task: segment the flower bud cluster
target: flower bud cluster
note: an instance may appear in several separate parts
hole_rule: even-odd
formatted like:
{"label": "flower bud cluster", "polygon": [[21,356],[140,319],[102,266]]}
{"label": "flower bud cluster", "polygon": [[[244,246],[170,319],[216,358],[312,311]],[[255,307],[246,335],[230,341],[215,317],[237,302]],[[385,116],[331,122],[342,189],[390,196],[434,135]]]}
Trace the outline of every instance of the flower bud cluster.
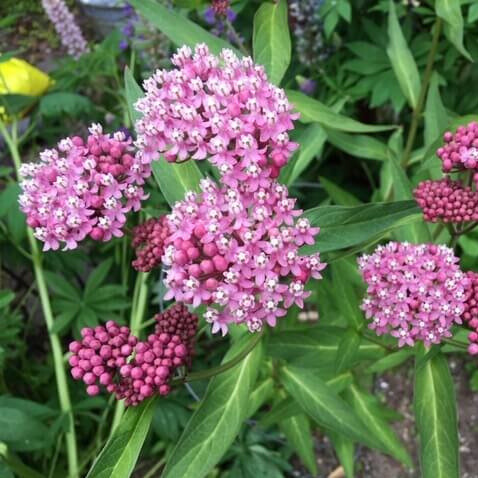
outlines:
{"label": "flower bud cluster", "polygon": [[443,338],[451,336],[451,327],[455,324],[461,324],[461,319],[466,307],[467,293],[470,281],[466,274],[462,272],[452,249],[444,245],[422,244],[418,245],[414,244],[390,242],[385,246],[379,246],[372,255],[363,255],[359,260],[359,268],[367,287],[367,294],[362,303],[361,307],[365,312],[367,318],[373,318],[369,326],[379,335],[388,333],[397,338],[400,346],[406,345],[413,346],[416,341],[423,341],[427,346],[440,343]]}
{"label": "flower bud cluster", "polygon": [[132,248],[135,248],[136,256],[132,263],[133,267],[138,271],[144,272],[148,272],[161,264],[161,259],[164,253],[165,243],[169,235],[169,228],[165,215],[158,218],[152,218],[137,226],[133,230]]}
{"label": "flower bud cluster", "polygon": [[467,275],[470,281],[467,299],[465,305],[465,311],[463,315],[463,318],[466,324],[471,330],[468,336],[469,343],[468,352],[472,355],[478,355],[478,273],[472,271],[468,271]]}
{"label": "flower bud cluster", "polygon": [[121,237],[126,218],[125,213],[131,210],[139,211],[141,201],[147,197],[142,187],[145,180],[150,174],[150,165],[142,163],[134,153],[130,139],[126,139],[124,132],[117,132],[113,135],[103,134],[101,125],[93,125],[86,141],[77,136],[60,140],[57,149],[44,150],[40,155],[40,162],[23,164],[20,173],[24,179],[20,184],[23,191],[19,198],[21,209],[27,216],[27,224],[33,228],[35,237],[44,243],[44,250],[57,249],[64,243],[64,249],[73,249],[77,247],[78,242],[89,236],[95,240],[108,241],[112,236]]}

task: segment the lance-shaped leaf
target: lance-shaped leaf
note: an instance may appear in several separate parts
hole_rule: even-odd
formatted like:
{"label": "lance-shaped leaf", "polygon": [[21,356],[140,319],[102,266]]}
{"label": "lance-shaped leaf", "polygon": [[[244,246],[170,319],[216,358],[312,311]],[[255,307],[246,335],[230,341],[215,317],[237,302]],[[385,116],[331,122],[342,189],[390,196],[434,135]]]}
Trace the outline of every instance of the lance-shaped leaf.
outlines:
{"label": "lance-shaped leaf", "polygon": [[417,104],[420,91],[420,78],[417,66],[411,52],[403,35],[397,16],[394,2],[390,0],[389,5],[388,30],[389,42],[387,49],[387,53],[391,62],[393,70],[403,93],[407,99],[411,107],[415,108]]}
{"label": "lance-shaped leaf", "polygon": [[452,377],[446,359],[441,353],[437,353],[428,360],[422,360],[418,358],[415,372],[414,401],[415,416],[420,444],[421,477],[426,478],[459,478],[459,448],[456,401]]}
{"label": "lance-shaped leaf", "polygon": [[193,48],[197,43],[206,43],[211,51],[215,54],[219,54],[222,49],[226,48],[235,50],[236,54],[240,55],[240,53],[224,40],[210,33],[184,16],[168,8],[153,0],[131,0],[129,3],[152,24],[168,37],[172,42],[178,46],[187,45]]}
{"label": "lance-shaped leaf", "polygon": [[288,23],[288,9],[286,0],[280,0],[277,2],[263,2],[257,11],[254,17],[253,44],[254,60],[258,63],[264,65],[266,71],[271,82],[278,85],[289,65],[291,56],[291,44]]}
{"label": "lance-shaped leaf", "polygon": [[125,93],[128,107],[128,111],[132,125],[141,117],[141,113],[136,110],[134,106],[137,100],[144,96],[143,91],[134,78],[130,69],[126,66],[124,74],[125,88]]}
{"label": "lance-shaped leaf", "polygon": [[339,149],[353,156],[365,159],[384,161],[387,159],[387,146],[381,141],[370,136],[364,135],[349,134],[330,129],[326,129],[327,135],[327,140]]}
{"label": "lance-shaped leaf", "polygon": [[449,123],[448,115],[442,101],[439,90],[438,76],[435,72],[432,76],[428,92],[424,116],[425,120],[425,129],[424,133],[425,137],[425,146],[428,147],[442,135]]}
{"label": "lance-shaped leaf", "polygon": [[154,407],[157,402],[156,399],[150,399],[138,406],[129,408],[124,415],[118,427],[95,461],[86,478],[129,478],[133,472],[152,420]]}
{"label": "lance-shaped leaf", "polygon": [[[170,456],[162,476],[164,478],[203,478],[212,470],[229,448],[239,432],[244,421],[247,417],[249,409],[249,395],[253,390],[262,357],[261,343],[238,364],[226,372],[215,377],[211,382],[201,403],[189,421],[179,441]],[[247,340],[251,339],[247,336],[245,340],[240,340],[231,348],[224,358],[224,363],[238,355],[243,348],[247,346]]]}

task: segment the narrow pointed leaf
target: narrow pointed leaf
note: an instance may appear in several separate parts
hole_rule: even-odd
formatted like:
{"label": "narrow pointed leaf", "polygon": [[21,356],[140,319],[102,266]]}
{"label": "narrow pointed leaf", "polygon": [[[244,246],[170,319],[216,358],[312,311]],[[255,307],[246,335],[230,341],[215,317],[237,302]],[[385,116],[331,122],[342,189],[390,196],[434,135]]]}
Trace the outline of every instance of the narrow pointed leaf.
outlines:
{"label": "narrow pointed leaf", "polygon": [[334,204],[345,206],[356,206],[362,203],[361,201],[344,189],[337,185],[331,181],[323,177],[319,177],[320,183],[324,188],[332,200]]}
{"label": "narrow pointed leaf", "polygon": [[442,135],[448,125],[448,115],[442,101],[439,90],[438,75],[434,73],[431,80],[428,92],[424,116],[425,120],[425,146],[428,147]]}
{"label": "narrow pointed leaf", "polygon": [[279,85],[282,78],[289,65],[291,56],[291,44],[288,23],[288,9],[286,0],[280,0],[273,3],[267,1],[261,4],[254,17],[253,43],[254,61],[264,66],[269,79],[274,84]]}
{"label": "narrow pointed leaf", "polygon": [[355,447],[354,442],[337,433],[329,432],[328,434],[334,447],[336,453],[340,463],[344,469],[345,475],[346,478],[354,478]]}
{"label": "narrow pointed leaf", "polygon": [[370,136],[355,134],[349,134],[330,129],[326,129],[328,141],[339,149],[353,156],[365,159],[384,161],[387,159],[387,146],[381,141]]}
{"label": "narrow pointed leaf", "polygon": [[[248,398],[253,389],[262,356],[260,343],[241,362],[226,372],[217,376],[210,382],[205,397],[191,418],[170,457],[161,478],[202,478],[208,475],[229,448],[239,432],[248,413],[249,407]],[[224,362],[236,356],[247,344],[247,340],[241,340],[234,345],[225,356]]]}
{"label": "narrow pointed leaf", "polygon": [[127,66],[124,73],[125,89],[126,98],[128,106],[128,111],[132,125],[141,117],[141,113],[138,112],[134,107],[134,105],[138,99],[139,99],[144,95],[143,91],[134,78],[130,69]]}

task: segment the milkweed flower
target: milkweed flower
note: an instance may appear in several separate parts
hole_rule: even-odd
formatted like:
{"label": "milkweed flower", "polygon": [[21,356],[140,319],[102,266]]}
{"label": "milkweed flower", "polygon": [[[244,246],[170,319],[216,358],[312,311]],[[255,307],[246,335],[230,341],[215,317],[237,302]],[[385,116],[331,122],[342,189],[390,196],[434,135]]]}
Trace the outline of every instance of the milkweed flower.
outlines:
{"label": "milkweed flower", "polygon": [[142,162],[135,154],[131,142],[122,132],[117,132],[112,135],[103,134],[101,125],[92,125],[87,141],[77,136],[61,140],[56,148],[43,151],[40,155],[40,162],[23,164],[20,173],[23,179],[20,184],[23,191],[19,198],[21,209],[27,216],[27,224],[33,228],[35,237],[44,243],[44,250],[57,249],[64,243],[64,250],[77,248],[78,242],[89,236],[95,240],[108,241],[114,236],[121,237],[126,218],[125,214],[131,210],[139,211],[141,201],[147,197],[142,187],[144,181],[150,174],[150,166]]}
{"label": "milkweed flower", "polygon": [[287,188],[274,181],[266,188],[259,188],[253,192],[244,192],[237,188],[219,187],[209,179],[202,179],[200,193],[189,192],[183,201],[177,202],[168,218],[171,235],[162,262],[170,267],[164,280],[169,290],[164,299],[172,299],[197,306],[207,304],[206,320],[212,324],[212,331],[226,333],[230,323],[246,324],[251,332],[260,330],[264,324],[275,326],[277,318],[286,315],[286,310],[294,304],[302,307],[304,299],[311,295],[304,287],[309,277],[320,278],[320,272],[325,266],[320,260],[319,254],[299,256],[299,247],[305,244],[312,244],[319,229],[311,226],[307,218],[300,217],[302,211],[295,209],[295,199],[289,198]]}
{"label": "milkweed flower", "polygon": [[470,284],[465,305],[465,311],[463,315],[463,319],[471,331],[468,336],[469,343],[468,352],[472,355],[478,355],[478,273],[470,271],[466,273],[470,281]]}
{"label": "milkweed flower", "polygon": [[144,82],[145,96],[137,101],[135,107],[144,116],[136,122],[137,139],[136,144],[145,160],[157,160],[162,152],[169,162],[181,162],[189,159],[202,160],[206,158],[218,168],[224,183],[233,187],[240,181],[250,181],[258,184],[265,178],[278,176],[280,168],[286,164],[297,145],[290,141],[288,133],[298,115],[294,114],[283,90],[269,83],[262,66],[255,65],[250,57],[240,59],[230,50],[224,48],[218,58],[211,54],[205,44],[198,44],[193,52],[189,47],[183,45],[171,59],[176,68],[170,71],[158,70]]}
{"label": "milkweed flower", "polygon": [[367,318],[372,320],[369,326],[379,335],[389,333],[398,339],[400,347],[404,345],[413,346],[416,341],[423,341],[427,346],[440,343],[443,338],[452,336],[450,330],[453,324],[461,324],[470,281],[465,273],[460,270],[457,258],[452,249],[444,245],[399,243],[391,242],[384,246],[379,246],[373,254],[360,257],[358,261],[361,274],[367,286],[367,292],[361,307]]}
{"label": "milkweed flower", "polygon": [[474,174],[475,183],[478,183],[478,122],[472,122],[465,126],[459,126],[454,134],[449,131],[445,133],[443,138],[446,143],[437,150],[437,156],[442,160],[442,168],[445,173],[453,171],[471,170]]}
{"label": "milkweed flower", "polygon": [[77,59],[89,51],[86,40],[85,40],[81,31],[75,20],[74,16],[68,8],[64,0],[42,0],[42,6],[50,20],[53,24],[62,44],[67,50],[68,54],[74,58]]}
{"label": "milkweed flower", "polygon": [[197,330],[198,318],[189,312],[184,305],[178,304],[156,316],[157,324],[154,333],[149,335],[146,341],[141,341],[133,335],[128,327],[120,326],[113,321],[108,321],[105,326],[82,329],[82,340],[72,342],[69,347],[71,354],[69,361],[72,377],[85,383],[87,393],[92,396],[99,394],[101,385],[109,392],[116,395],[117,399],[124,400],[126,406],[134,406],[154,395],[167,395],[171,390],[170,381],[176,369],[182,366],[189,366],[194,352],[194,338]]}
{"label": "milkweed flower", "polygon": [[455,223],[474,221],[478,221],[478,193],[469,187],[463,187],[460,181],[455,181],[448,178],[438,180],[430,180],[422,181],[417,187],[414,192],[415,199],[422,210],[426,221],[434,222]]}

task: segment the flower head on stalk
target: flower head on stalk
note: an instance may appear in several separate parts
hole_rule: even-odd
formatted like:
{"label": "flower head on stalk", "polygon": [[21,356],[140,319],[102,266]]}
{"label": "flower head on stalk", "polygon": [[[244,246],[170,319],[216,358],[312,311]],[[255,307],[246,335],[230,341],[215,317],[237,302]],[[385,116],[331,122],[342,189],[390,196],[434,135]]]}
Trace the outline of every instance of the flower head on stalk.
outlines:
{"label": "flower head on stalk", "polygon": [[265,188],[259,187],[252,191],[244,184],[245,189],[218,186],[208,178],[201,181],[201,193],[190,192],[183,201],[177,203],[168,218],[171,233],[170,243],[166,248],[163,263],[170,266],[165,281],[169,290],[165,297],[198,306],[205,303],[208,307],[205,316],[207,321],[211,323],[213,332],[221,331],[225,335],[230,323],[246,324],[251,331],[260,330],[265,323],[274,327],[278,318],[286,315],[286,310],[294,304],[302,307],[304,299],[311,295],[304,288],[309,277],[320,278],[320,272],[325,266],[320,260],[319,254],[308,256],[300,256],[297,249],[304,244],[312,244],[319,229],[312,227],[307,219],[300,216],[302,211],[295,209],[295,200],[290,198],[286,187],[272,180]]}
{"label": "flower head on stalk", "polygon": [[461,271],[453,250],[444,245],[422,244],[418,245],[405,243],[390,242],[385,246],[379,246],[373,254],[359,257],[359,267],[363,278],[367,286],[367,294],[362,303],[362,307],[368,319],[373,319],[369,326],[379,335],[389,333],[399,339],[399,346],[407,345],[413,346],[416,341],[423,341],[427,346],[440,343],[444,337],[450,337],[452,324],[461,324],[461,318],[465,310],[465,303],[470,282],[466,274]]}
{"label": "flower head on stalk", "polygon": [[40,155],[40,162],[23,164],[20,173],[24,179],[20,184],[23,191],[19,198],[21,209],[27,216],[27,224],[34,229],[35,237],[44,243],[44,250],[58,249],[63,242],[65,250],[77,248],[78,242],[89,236],[95,240],[108,241],[114,236],[122,236],[122,228],[126,221],[126,213],[131,210],[139,210],[141,201],[147,197],[142,188],[145,178],[150,175],[150,166],[136,156],[130,139],[126,139],[124,133],[118,132],[112,135],[103,134],[101,125],[92,125],[86,141],[77,136],[61,140],[56,149],[45,150]]}
{"label": "flower head on stalk", "polygon": [[240,59],[230,50],[224,49],[218,57],[212,55],[205,44],[199,44],[194,51],[184,45],[171,59],[176,68],[171,71],[159,70],[143,84],[147,94],[136,103],[136,108],[143,116],[136,124],[138,138],[136,143],[143,157],[148,160],[158,159],[162,152],[169,162],[179,162],[191,159],[201,160],[208,158],[218,169],[225,184],[234,188],[239,181],[255,180],[258,184],[266,178],[278,176],[280,168],[286,164],[297,145],[289,140],[288,131],[293,128],[292,120],[296,118],[283,90],[269,83],[262,66],[255,65],[250,57]]}

